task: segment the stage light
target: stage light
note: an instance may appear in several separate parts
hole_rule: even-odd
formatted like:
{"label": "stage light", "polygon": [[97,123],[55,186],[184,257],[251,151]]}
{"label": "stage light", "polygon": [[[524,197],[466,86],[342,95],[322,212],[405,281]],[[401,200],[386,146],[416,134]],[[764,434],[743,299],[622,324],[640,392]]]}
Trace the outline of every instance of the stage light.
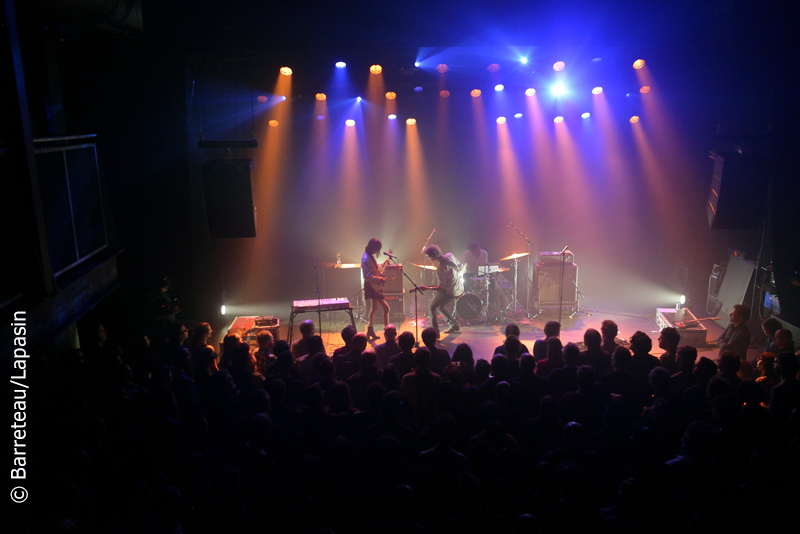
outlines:
{"label": "stage light", "polygon": [[385,94],[386,98],[386,99],[391,100],[395,99],[397,95],[396,94],[395,92],[388,92]]}
{"label": "stage light", "polygon": [[523,117],[523,114],[521,113],[517,113],[513,116],[518,119]]}
{"label": "stage light", "polygon": [[315,118],[318,120],[324,120],[325,118],[325,116],[323,115],[319,115]]}
{"label": "stage light", "polygon": [[523,57],[519,59],[522,64],[527,64],[528,62],[528,58],[526,57]]}
{"label": "stage light", "polygon": [[420,86],[416,86],[414,89],[415,92],[419,92],[423,91],[423,87]]}
{"label": "stage light", "polygon": [[287,97],[285,96],[283,96],[281,97],[282,101],[286,101],[287,99]]}
{"label": "stage light", "polygon": [[640,69],[644,67],[645,65],[645,61],[642,59],[637,59],[633,64],[633,68],[636,69]]}
{"label": "stage light", "polygon": [[264,95],[259,95],[257,98],[258,102],[262,103],[266,103],[268,101],[268,97]]}
{"label": "stage light", "polygon": [[585,112],[580,116],[584,119],[586,119],[590,117],[590,113],[589,112]]}
{"label": "stage light", "polygon": [[449,67],[445,64],[439,64],[438,66],[437,64],[436,70],[440,73],[444,73],[448,71],[449,69]]}
{"label": "stage light", "polygon": [[280,73],[288,76],[292,74],[292,69],[288,67],[283,67],[281,68],[280,69]]}
{"label": "stage light", "polygon": [[416,124],[416,120],[414,118],[410,118],[406,120],[406,124],[408,125],[412,125]]}
{"label": "stage light", "polygon": [[628,120],[633,124],[638,123],[640,119],[639,116],[633,116]]}
{"label": "stage light", "polygon": [[223,316],[226,314],[226,306],[223,304],[221,307],[220,311]]}
{"label": "stage light", "polygon": [[481,91],[478,89],[473,89],[470,93],[471,96],[474,97],[478,97],[481,95]]}
{"label": "stage light", "polygon": [[372,65],[370,68],[370,72],[373,74],[380,74],[382,71],[382,67],[379,65]]}
{"label": "stage light", "polygon": [[498,117],[496,120],[497,124],[505,124],[506,122],[506,117]]}
{"label": "stage light", "polygon": [[591,61],[596,63],[601,61],[601,58],[597,57],[595,59],[594,57]]}
{"label": "stage light", "polygon": [[640,93],[644,94],[649,93],[651,89],[650,86],[642,86],[639,91]]}
{"label": "stage light", "polygon": [[315,96],[316,99],[322,101],[326,100],[327,96],[323,93],[317,93]]}
{"label": "stage light", "polygon": [[558,116],[554,118],[554,123],[559,124],[557,123],[562,123],[564,119],[563,118],[562,116]]}
{"label": "stage light", "polygon": [[420,63],[418,62],[416,62],[414,63],[415,67],[419,67]]}
{"label": "stage light", "polygon": [[363,99],[359,96],[356,98],[357,102],[359,102]]}
{"label": "stage light", "polygon": [[276,127],[280,124],[279,123],[278,121],[273,119],[274,120],[269,120],[268,124],[272,127]]}
{"label": "stage light", "polygon": [[557,61],[559,62],[554,63],[553,68],[554,71],[559,71],[564,70],[565,66],[565,62],[561,61]]}
{"label": "stage light", "polygon": [[591,92],[595,95],[601,94],[603,92],[603,88],[598,86],[599,87],[594,87]]}
{"label": "stage light", "polygon": [[683,306],[686,302],[686,298],[685,295],[681,295],[679,301],[676,303],[675,308],[676,311],[680,311],[683,307]]}
{"label": "stage light", "polygon": [[355,120],[351,119],[349,119],[345,121],[346,126],[347,126],[351,127],[355,125]]}
{"label": "stage light", "polygon": [[340,61],[335,64],[336,68],[340,69],[344,69],[346,67],[346,63],[341,61]]}
{"label": "stage light", "polygon": [[556,83],[552,88],[552,92],[554,96],[562,96],[566,94],[566,89],[564,85],[560,83]]}
{"label": "stage light", "polygon": [[526,88],[525,95],[528,96],[534,96],[536,92],[537,91],[533,88],[528,88],[527,90]]}
{"label": "stage light", "polygon": [[442,90],[439,94],[441,97],[446,98],[450,96],[450,92],[446,90]]}
{"label": "stage light", "polygon": [[500,68],[499,64],[495,63],[491,64],[486,68],[491,72],[496,72],[500,70]]}
{"label": "stage light", "polygon": [[388,119],[391,120],[395,120],[397,118],[396,114],[390,114],[389,116],[388,114]]}
{"label": "stage light", "polygon": [[494,89],[496,92],[500,92],[504,90],[504,85],[500,84],[497,84],[494,88]]}

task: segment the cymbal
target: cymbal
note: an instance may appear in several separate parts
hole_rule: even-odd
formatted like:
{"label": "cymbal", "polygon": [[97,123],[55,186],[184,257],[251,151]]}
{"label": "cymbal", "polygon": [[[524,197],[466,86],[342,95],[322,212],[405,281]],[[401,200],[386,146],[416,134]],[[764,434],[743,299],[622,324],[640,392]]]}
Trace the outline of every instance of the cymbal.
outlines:
{"label": "cymbal", "polygon": [[500,261],[511,260],[527,256],[531,253],[515,253],[511,255],[501,259]]}
{"label": "cymbal", "polygon": [[419,268],[429,270],[437,270],[437,268],[435,266],[423,265],[416,264],[412,262],[408,262],[412,265]]}

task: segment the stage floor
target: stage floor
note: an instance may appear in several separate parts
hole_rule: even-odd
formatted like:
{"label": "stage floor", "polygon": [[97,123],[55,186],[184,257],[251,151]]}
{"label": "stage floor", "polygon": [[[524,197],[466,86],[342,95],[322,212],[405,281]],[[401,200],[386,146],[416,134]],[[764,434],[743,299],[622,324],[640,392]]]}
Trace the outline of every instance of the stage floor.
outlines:
{"label": "stage floor", "polygon": [[[664,352],[658,346],[659,329],[655,320],[655,313],[643,316],[631,314],[592,310],[582,312],[572,318],[568,317],[568,313],[563,313],[561,321],[562,327],[560,336],[563,343],[572,342],[582,342],[585,329],[592,328],[599,330],[603,320],[610,319],[617,323],[619,330],[618,338],[627,341],[635,331],[643,331],[653,339],[652,355],[659,355]],[[505,325],[493,325],[484,323],[468,324],[461,321],[461,332],[453,334],[441,334],[439,345],[450,352],[460,343],[466,343],[471,346],[475,359],[491,359],[494,348],[503,343]],[[344,312],[322,313],[322,330],[317,324],[317,333],[322,336],[328,353],[343,345],[340,334],[341,329],[349,322],[349,318]],[[558,320],[557,313],[541,315],[531,320],[519,316],[516,322],[520,325],[521,341],[532,349],[534,340],[544,338],[543,327],[547,321]],[[699,355],[717,361],[719,349],[712,345],[697,347]],[[708,339],[715,340],[720,336],[723,330],[712,321],[703,321],[708,331]],[[399,333],[406,330],[416,334],[414,318],[406,318],[402,324],[395,323]],[[303,319],[311,319],[318,323],[316,314],[306,314],[297,317],[295,325],[294,340],[298,335],[297,326]],[[376,322],[376,333],[382,338],[369,343],[373,346],[383,342],[382,324]],[[366,322],[358,319],[356,326],[360,332],[366,332]],[[429,324],[427,319],[420,318],[419,333]],[[760,353],[757,349],[751,349],[747,359],[754,359]],[[281,333],[284,340],[288,332],[288,327],[282,324]]]}

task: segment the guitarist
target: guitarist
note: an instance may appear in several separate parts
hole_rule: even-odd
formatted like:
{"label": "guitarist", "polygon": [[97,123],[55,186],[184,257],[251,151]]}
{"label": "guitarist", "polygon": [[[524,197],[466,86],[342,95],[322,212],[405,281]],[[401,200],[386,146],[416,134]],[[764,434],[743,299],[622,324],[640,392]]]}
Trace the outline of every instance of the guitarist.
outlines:
{"label": "guitarist", "polygon": [[437,314],[441,312],[449,324],[449,328],[444,332],[451,333],[460,331],[460,327],[453,316],[444,306],[461,296],[464,292],[464,288],[462,276],[464,269],[451,253],[443,254],[440,248],[436,245],[430,245],[424,249],[424,253],[437,267],[437,273],[439,282],[438,286],[423,286],[422,289],[431,289],[438,292],[428,305],[431,312],[431,326],[438,331]]}
{"label": "guitarist", "polygon": [[381,266],[379,266],[375,257],[379,254],[382,247],[381,241],[376,238],[371,238],[366,247],[362,258],[361,267],[364,280],[364,299],[372,301],[369,314],[369,322],[367,334],[371,339],[377,339],[380,337],[375,334],[374,327],[374,318],[379,304],[383,308],[383,313],[384,325],[389,325],[389,314],[390,308],[383,295],[383,285],[386,280],[382,275],[386,262]]}

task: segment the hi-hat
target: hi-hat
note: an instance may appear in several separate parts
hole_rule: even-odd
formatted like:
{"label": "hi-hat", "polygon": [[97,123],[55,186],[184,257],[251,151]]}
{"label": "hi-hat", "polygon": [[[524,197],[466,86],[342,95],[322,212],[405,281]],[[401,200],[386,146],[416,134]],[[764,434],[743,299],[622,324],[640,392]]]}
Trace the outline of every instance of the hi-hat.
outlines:
{"label": "hi-hat", "polygon": [[416,264],[412,262],[408,262],[412,265],[419,268],[430,270],[437,270],[437,267],[433,266],[426,265],[422,265]]}
{"label": "hi-hat", "polygon": [[526,252],[527,253],[515,253],[511,255],[501,259],[500,261],[511,260],[520,258],[531,254]]}

